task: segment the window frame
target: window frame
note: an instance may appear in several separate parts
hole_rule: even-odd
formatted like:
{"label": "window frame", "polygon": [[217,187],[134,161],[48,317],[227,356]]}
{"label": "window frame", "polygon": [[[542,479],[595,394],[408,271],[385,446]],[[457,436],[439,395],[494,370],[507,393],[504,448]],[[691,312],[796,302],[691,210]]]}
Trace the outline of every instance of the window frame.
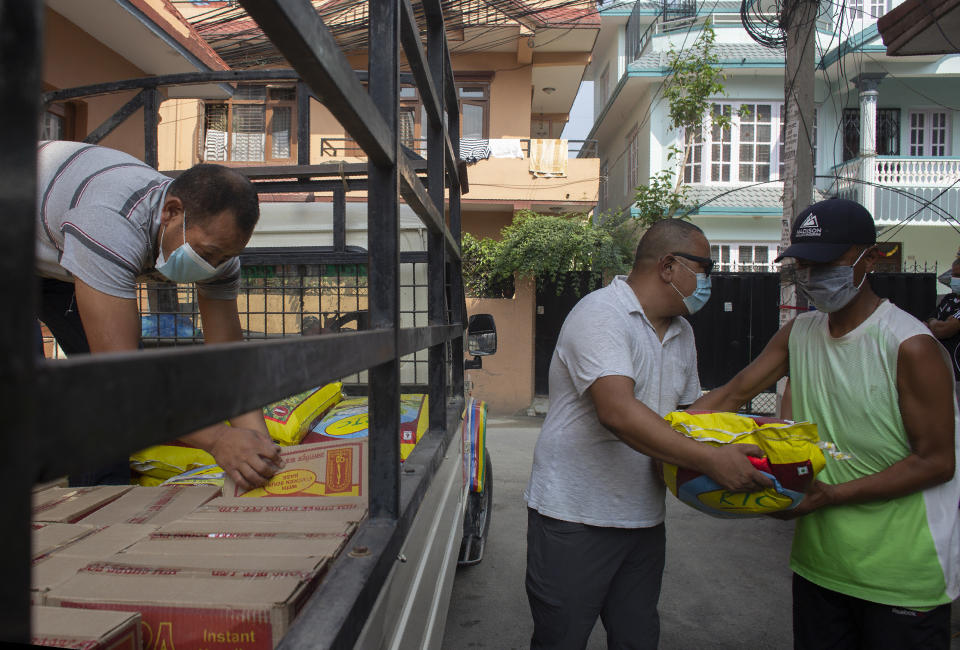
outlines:
{"label": "window frame", "polygon": [[[715,263],[715,272],[776,272],[780,265],[773,261],[777,255],[777,242],[723,241],[711,242],[710,255]],[[767,262],[740,262],[741,249],[748,247],[751,249],[751,257],[755,261],[757,249],[762,248],[766,249]],[[726,251],[727,261],[723,261],[724,248]],[[741,268],[744,264],[752,267],[748,269]]]}
{"label": "window frame", "polygon": [[625,193],[631,200],[636,191],[636,189],[639,184],[639,158],[640,154],[639,139],[639,125],[635,124],[625,138],[626,161],[625,170]]}
{"label": "window frame", "polygon": [[[700,171],[701,185],[737,185],[782,180],[779,172],[780,158],[780,126],[782,122],[783,102],[772,100],[745,100],[732,101],[715,101],[711,103],[710,116],[704,122],[699,140],[694,137],[693,146],[701,149]],[[770,136],[765,142],[755,140],[745,144],[741,139],[741,134],[744,126],[766,126],[768,124],[740,119],[743,106],[757,107],[770,106]],[[741,161],[740,156],[742,144],[754,146],[754,159],[757,145],[769,147],[769,162],[743,162],[755,168],[760,164],[769,167],[767,180],[756,180],[756,173],[752,180],[741,180]],[[712,124],[712,116],[721,112],[730,114],[731,125],[718,134],[721,140],[717,140],[719,127]],[[694,161],[683,166],[684,182],[689,183],[686,178],[696,178],[694,167],[698,163]],[[724,179],[724,171],[729,172]]]}
{"label": "window frame", "polygon": [[[931,108],[909,108],[907,112],[907,119],[904,127],[906,131],[907,157],[948,157],[952,155],[951,140],[952,136],[951,127],[951,111],[947,109]],[[933,118],[937,114],[942,114],[944,118],[943,130],[945,139],[941,145],[943,149],[943,153],[934,153],[933,135],[934,131]],[[914,145],[912,141],[914,129],[913,123],[915,115],[923,116],[924,124],[922,128],[923,140],[921,144],[922,153],[913,153]]]}
{"label": "window frame", "polygon": [[[300,91],[296,84],[284,83],[246,83],[237,86],[264,86],[265,99],[236,99],[232,97],[226,100],[205,102],[204,111],[203,137],[198,158],[205,162],[221,163],[236,166],[259,166],[294,164],[298,157],[298,132],[297,95]],[[264,139],[263,160],[233,160],[233,131],[234,106],[264,106]],[[212,106],[223,106],[227,106],[226,123],[227,129],[226,160],[206,159],[205,144],[208,130],[207,121],[207,109]],[[289,108],[291,117],[290,122],[290,156],[282,158],[273,158],[273,134],[270,126],[276,108]],[[281,89],[293,89],[294,95],[292,100],[270,99],[270,90]]]}

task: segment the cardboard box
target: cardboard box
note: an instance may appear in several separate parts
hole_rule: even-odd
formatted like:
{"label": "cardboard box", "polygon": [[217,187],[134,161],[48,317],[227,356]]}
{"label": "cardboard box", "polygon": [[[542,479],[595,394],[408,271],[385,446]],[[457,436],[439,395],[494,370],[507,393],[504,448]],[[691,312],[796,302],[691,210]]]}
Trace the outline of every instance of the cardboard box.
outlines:
{"label": "cardboard box", "polygon": [[33,493],[32,506],[32,517],[35,522],[47,522],[74,523],[96,510],[115,500],[130,490],[132,486],[94,486],[92,487],[62,488],[55,487]]}
{"label": "cardboard box", "polygon": [[144,553],[129,549],[96,564],[116,566],[120,569],[148,569],[152,571],[174,569],[183,572],[190,569],[201,569],[205,571],[224,571],[295,572],[303,574],[319,574],[324,570],[329,560],[325,557],[300,555],[293,556],[260,555],[255,557],[245,556],[228,556],[212,557],[208,555],[172,555]]}
{"label": "cardboard box", "polygon": [[[256,650],[274,648],[319,580],[319,572],[298,573],[239,569],[231,571],[197,568],[183,570],[167,567],[133,567],[102,563],[87,566],[68,581],[52,590],[47,597],[47,602],[61,607],[140,612],[143,621],[144,647],[148,650],[167,648],[204,648],[221,647],[233,650]],[[257,565],[259,558],[249,558],[248,564]]]}
{"label": "cardboard box", "polygon": [[286,522],[332,522],[336,521],[359,522],[365,518],[367,511],[366,503],[352,498],[329,498],[317,499],[289,498],[255,499],[222,497],[213,500],[199,507],[192,513],[181,518],[182,522],[220,521],[273,522],[280,525]]}
{"label": "cardboard box", "polygon": [[35,484],[32,491],[35,492],[39,492],[54,487],[65,488],[69,487],[69,478],[65,476],[48,482]]}
{"label": "cardboard box", "polygon": [[180,555],[204,555],[216,557],[227,556],[247,556],[256,557],[260,555],[335,557],[347,541],[350,535],[340,532],[317,532],[302,534],[291,534],[277,533],[269,538],[259,537],[205,537],[194,534],[152,536],[137,543],[130,547],[131,552],[147,554],[175,556]]}
{"label": "cardboard box", "polygon": [[102,525],[122,523],[129,524],[150,524],[159,526],[176,520],[217,496],[220,488],[213,486],[177,486],[134,487],[114,502],[83,518],[82,523],[92,525]]}
{"label": "cardboard box", "polygon": [[31,537],[31,554],[34,559],[52,553],[73,541],[90,533],[96,529],[94,527],[78,524],[52,523],[33,523]]}
{"label": "cardboard box", "polygon": [[117,524],[98,528],[77,524],[58,524],[34,525],[33,533],[31,603],[43,604],[46,593],[55,586],[66,581],[90,562],[108,558],[146,537],[156,530],[155,526],[131,524]]}
{"label": "cardboard box", "polygon": [[91,650],[138,650],[142,647],[141,618],[139,614],[127,612],[99,611],[37,606],[31,608],[32,644],[42,646]]}
{"label": "cardboard box", "polygon": [[249,521],[241,517],[226,520],[192,521],[177,521],[162,527],[155,531],[153,535],[154,539],[165,537],[181,538],[188,537],[221,538],[257,538],[266,540],[281,537],[312,536],[334,534],[349,536],[355,528],[355,523],[341,520],[323,521],[293,521],[283,522],[282,526],[275,522]]}
{"label": "cardboard box", "polygon": [[31,568],[31,584],[30,601],[32,605],[45,605],[46,594],[55,587],[66,582],[79,572],[84,567],[92,561],[88,558],[80,558],[50,554],[34,559]]}
{"label": "cardboard box", "polygon": [[368,464],[366,439],[340,441],[283,447],[280,452],[285,465],[284,469],[273,476],[265,486],[248,491],[243,490],[227,476],[222,493],[227,497],[356,497],[366,502]]}

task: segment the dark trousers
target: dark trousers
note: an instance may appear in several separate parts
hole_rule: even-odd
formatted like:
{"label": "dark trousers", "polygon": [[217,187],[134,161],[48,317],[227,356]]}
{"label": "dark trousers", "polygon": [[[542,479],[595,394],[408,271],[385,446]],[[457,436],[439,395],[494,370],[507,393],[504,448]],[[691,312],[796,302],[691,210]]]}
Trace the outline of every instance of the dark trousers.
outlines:
{"label": "dark trousers", "polygon": [[531,649],[584,649],[599,615],[606,631],[608,647],[612,649],[655,649],[659,639],[659,616],[657,611],[665,554],[665,528],[663,524],[651,528],[633,529],[599,527],[553,519],[542,515],[534,509],[528,509],[526,589],[534,623]]}
{"label": "dark trousers", "polygon": [[826,589],[794,574],[793,579],[793,621],[795,650],[948,650],[950,646],[950,604],[945,604],[925,612],[870,602]]}
{"label": "dark trousers", "polygon": [[[76,303],[74,285],[70,283],[48,278],[40,278],[41,293],[39,303],[39,318],[50,330],[59,345],[68,356],[91,352]],[[129,461],[125,457],[95,471],[79,473],[70,477],[70,486],[83,486],[108,484],[117,485],[130,483]],[[37,338],[39,349],[39,356],[43,356],[42,334],[37,323]]]}

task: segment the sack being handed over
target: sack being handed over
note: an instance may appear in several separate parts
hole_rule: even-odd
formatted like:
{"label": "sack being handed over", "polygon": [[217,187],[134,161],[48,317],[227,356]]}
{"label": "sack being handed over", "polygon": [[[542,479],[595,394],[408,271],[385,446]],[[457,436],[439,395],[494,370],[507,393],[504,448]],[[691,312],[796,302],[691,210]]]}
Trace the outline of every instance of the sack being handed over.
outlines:
{"label": "sack being handed over", "polygon": [[805,492],[825,463],[815,424],[720,412],[677,411],[667,414],[665,418],[675,430],[697,441],[716,446],[728,444],[755,444],[764,452],[765,458],[748,457],[754,466],[773,480],[775,486],[754,492],[740,493],[726,490],[706,475],[667,463],[662,464],[662,476],[669,490],[683,502],[705,513],[722,518],[751,517],[792,509],[802,500]]}

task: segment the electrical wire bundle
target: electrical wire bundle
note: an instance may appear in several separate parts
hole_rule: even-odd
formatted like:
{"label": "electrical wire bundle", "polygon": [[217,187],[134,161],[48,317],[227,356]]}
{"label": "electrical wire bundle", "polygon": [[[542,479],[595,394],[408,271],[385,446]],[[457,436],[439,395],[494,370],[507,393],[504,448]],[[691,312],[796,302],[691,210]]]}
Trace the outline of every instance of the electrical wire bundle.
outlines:
{"label": "electrical wire bundle", "polygon": [[[577,28],[585,18],[598,16],[595,0],[441,0],[447,31],[454,32],[470,27],[497,27],[522,25],[528,28]],[[232,69],[240,69],[263,66],[286,65],[286,61],[243,8],[232,4],[216,7],[188,19],[200,35]],[[312,0],[317,12],[341,48],[346,52],[367,50],[368,0]],[[517,35],[490,40],[488,29],[470,39],[476,43],[468,51],[489,50],[514,41]],[[414,12],[420,24],[424,23],[423,8],[419,2],[413,2]],[[463,50],[465,43],[461,42],[451,49]]]}

